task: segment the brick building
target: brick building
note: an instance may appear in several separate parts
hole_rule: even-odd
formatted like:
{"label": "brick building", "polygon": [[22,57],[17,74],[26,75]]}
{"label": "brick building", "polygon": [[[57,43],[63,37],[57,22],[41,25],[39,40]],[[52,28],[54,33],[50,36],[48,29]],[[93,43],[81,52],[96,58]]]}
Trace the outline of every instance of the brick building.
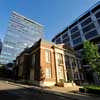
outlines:
{"label": "brick building", "polygon": [[42,86],[50,86],[54,85],[58,83],[62,80],[66,83],[69,82],[73,82],[71,81],[78,82],[84,80],[84,79],[82,71],[80,64],[79,58],[77,57],[73,49],[69,47],[66,45],[62,44],[58,44],[58,45],[51,42],[48,42],[44,40],[39,39],[41,40],[38,41],[30,48],[25,49],[16,59],[16,66],[18,70],[18,78],[20,79],[27,80],[31,80],[34,84]]}

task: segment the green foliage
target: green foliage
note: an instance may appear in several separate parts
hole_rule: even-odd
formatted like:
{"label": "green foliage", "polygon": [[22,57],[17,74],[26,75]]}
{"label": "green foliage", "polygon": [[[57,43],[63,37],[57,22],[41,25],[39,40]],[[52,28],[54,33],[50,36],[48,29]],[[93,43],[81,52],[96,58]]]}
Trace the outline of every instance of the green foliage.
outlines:
{"label": "green foliage", "polygon": [[85,89],[89,88],[90,89],[100,90],[100,86],[92,85],[88,85],[84,86]]}
{"label": "green foliage", "polygon": [[60,79],[58,83],[55,85],[59,87],[64,87],[64,79]]}
{"label": "green foliage", "polygon": [[59,79],[60,83],[64,83],[64,79],[60,79],[60,81]]}
{"label": "green foliage", "polygon": [[98,50],[98,46],[97,45],[92,43],[93,42],[87,41],[84,42],[83,51],[83,59],[85,62],[85,63],[90,65],[94,70],[95,71],[100,75],[100,56]]}

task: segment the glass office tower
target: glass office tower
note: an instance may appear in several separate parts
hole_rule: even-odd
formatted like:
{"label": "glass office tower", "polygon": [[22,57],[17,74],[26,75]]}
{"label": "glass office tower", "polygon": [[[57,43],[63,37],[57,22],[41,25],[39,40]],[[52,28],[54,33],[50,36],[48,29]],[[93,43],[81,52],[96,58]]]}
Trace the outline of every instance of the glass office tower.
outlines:
{"label": "glass office tower", "polygon": [[13,61],[16,57],[17,56],[18,56],[21,51],[22,51],[27,47],[31,47],[34,42],[35,42],[41,38],[43,37],[43,26],[40,24],[21,15],[15,12],[12,12],[12,14],[10,18],[8,27],[7,34],[5,36],[3,43],[3,48],[1,53],[0,62],[3,64],[5,64]]}

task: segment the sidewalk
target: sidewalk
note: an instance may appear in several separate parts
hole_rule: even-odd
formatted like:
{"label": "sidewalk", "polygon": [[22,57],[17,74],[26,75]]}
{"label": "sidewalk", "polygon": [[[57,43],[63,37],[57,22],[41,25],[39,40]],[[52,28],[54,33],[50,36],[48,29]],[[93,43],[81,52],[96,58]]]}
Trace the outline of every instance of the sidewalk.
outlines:
{"label": "sidewalk", "polygon": [[11,82],[8,82],[8,84],[14,85],[24,88],[33,89],[31,88],[36,89],[41,91],[41,93],[52,94],[64,97],[64,98],[74,100],[90,100],[88,99],[95,100],[100,100],[100,97],[96,96],[92,96],[85,94],[80,94],[72,92],[72,91],[77,90],[77,92],[79,87],[77,86],[73,87],[75,86],[71,87],[66,87],[68,88],[61,87],[57,87],[53,86],[55,87],[45,88],[35,86],[25,85],[20,84]]}
{"label": "sidewalk", "polygon": [[[72,86],[65,88],[67,87],[59,87],[55,86],[51,87],[41,87],[29,85],[24,85],[19,83],[9,82],[7,83],[9,84],[19,86],[25,88],[35,88],[36,89],[49,91],[56,92],[67,93],[74,94],[75,92],[79,92],[78,91],[80,87],[81,86],[76,86],[70,87]],[[6,82],[7,82],[7,81],[6,80]]]}

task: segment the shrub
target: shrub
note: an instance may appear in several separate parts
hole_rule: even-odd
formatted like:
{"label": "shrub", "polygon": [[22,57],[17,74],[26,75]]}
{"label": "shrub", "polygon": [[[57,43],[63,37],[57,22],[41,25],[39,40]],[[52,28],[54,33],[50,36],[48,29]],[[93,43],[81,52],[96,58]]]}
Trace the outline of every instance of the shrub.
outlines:
{"label": "shrub", "polygon": [[84,90],[85,88],[87,93],[95,94],[99,95],[100,93],[100,86],[90,85],[86,85],[88,86],[84,86]]}
{"label": "shrub", "polygon": [[56,86],[63,87],[64,87],[64,80],[62,79],[60,79],[58,83],[57,82]]}

